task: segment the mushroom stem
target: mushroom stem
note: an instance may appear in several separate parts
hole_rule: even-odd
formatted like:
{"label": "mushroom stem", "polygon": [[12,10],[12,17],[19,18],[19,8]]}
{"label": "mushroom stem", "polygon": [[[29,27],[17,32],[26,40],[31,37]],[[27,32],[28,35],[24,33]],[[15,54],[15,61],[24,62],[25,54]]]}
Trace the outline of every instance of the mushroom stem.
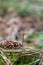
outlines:
{"label": "mushroom stem", "polygon": [[24,39],[24,35],[27,34],[23,31],[19,33],[22,35],[22,45],[23,47]]}
{"label": "mushroom stem", "polygon": [[24,39],[24,34],[22,34],[22,45],[23,47]]}

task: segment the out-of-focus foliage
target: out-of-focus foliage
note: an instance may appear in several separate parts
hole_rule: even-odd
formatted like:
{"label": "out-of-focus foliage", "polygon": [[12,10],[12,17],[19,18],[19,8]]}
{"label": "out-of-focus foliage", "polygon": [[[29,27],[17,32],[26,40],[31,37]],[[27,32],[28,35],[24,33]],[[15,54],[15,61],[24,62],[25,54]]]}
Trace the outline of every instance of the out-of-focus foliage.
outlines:
{"label": "out-of-focus foliage", "polygon": [[[1,0],[0,2],[1,2],[0,6],[3,7],[7,6],[6,7],[10,6],[14,8],[14,11],[15,9],[18,13],[26,15],[32,14],[36,14],[41,15],[43,14],[43,0],[24,0],[26,1],[22,0],[24,1],[18,0],[12,0],[14,1],[10,0]],[[0,9],[0,13],[1,12],[3,13],[3,9],[2,11]],[[40,5],[41,2],[42,5]],[[36,3],[35,4],[35,2],[36,2]],[[38,4],[39,4],[39,5],[38,6]]]}
{"label": "out-of-focus foliage", "polygon": [[35,56],[34,54],[34,58],[30,58],[33,57],[33,55],[29,56],[28,55],[24,55],[20,57],[14,62],[14,64],[12,65],[18,65],[16,64],[21,65],[29,65],[27,64],[31,65],[31,63],[35,61],[35,59],[36,61],[38,57],[39,58],[39,54],[38,56],[36,54]]}
{"label": "out-of-focus foliage", "polygon": [[26,39],[24,40],[29,41],[30,41],[38,39],[41,40],[38,44],[39,47],[43,47],[43,32],[40,32],[35,34],[29,35],[28,34]]}
{"label": "out-of-focus foliage", "polygon": [[1,63],[0,61],[0,65],[4,65],[2,61],[2,57],[0,57]]}
{"label": "out-of-focus foliage", "polygon": [[[10,60],[13,64],[14,65],[29,65],[27,64],[32,65],[33,65],[35,60],[36,63],[40,63],[36,60],[39,59],[40,55],[38,54],[33,55],[35,54],[32,55],[23,55],[22,53],[21,57],[18,53],[15,54],[10,52],[8,53],[4,53],[6,57],[10,59]],[[5,64],[1,62],[0,64],[3,65]],[[0,61],[1,59],[3,61],[2,57],[0,57]],[[33,58],[33,56],[34,56],[34,57]]]}
{"label": "out-of-focus foliage", "polygon": [[38,39],[37,38],[40,40],[43,40],[43,32],[38,32],[38,33],[30,35],[28,33],[26,40],[25,38],[26,41]]}
{"label": "out-of-focus foliage", "polygon": [[39,65],[40,61],[39,59],[37,60],[30,65]]}

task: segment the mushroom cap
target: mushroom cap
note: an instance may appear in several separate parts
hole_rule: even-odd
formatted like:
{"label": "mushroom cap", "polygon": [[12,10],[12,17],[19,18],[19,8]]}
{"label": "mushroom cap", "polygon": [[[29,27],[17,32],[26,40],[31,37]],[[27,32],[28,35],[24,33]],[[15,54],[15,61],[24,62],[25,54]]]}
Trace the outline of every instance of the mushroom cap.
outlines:
{"label": "mushroom cap", "polygon": [[21,31],[20,34],[25,35],[26,33],[27,32]]}

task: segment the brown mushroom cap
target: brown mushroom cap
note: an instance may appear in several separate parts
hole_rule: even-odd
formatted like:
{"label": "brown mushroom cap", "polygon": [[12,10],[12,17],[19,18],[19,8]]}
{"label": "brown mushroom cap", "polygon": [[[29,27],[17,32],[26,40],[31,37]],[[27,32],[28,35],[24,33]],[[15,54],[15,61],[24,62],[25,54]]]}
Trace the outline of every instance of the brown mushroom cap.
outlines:
{"label": "brown mushroom cap", "polygon": [[19,33],[23,35],[27,34],[23,31],[21,32]]}

